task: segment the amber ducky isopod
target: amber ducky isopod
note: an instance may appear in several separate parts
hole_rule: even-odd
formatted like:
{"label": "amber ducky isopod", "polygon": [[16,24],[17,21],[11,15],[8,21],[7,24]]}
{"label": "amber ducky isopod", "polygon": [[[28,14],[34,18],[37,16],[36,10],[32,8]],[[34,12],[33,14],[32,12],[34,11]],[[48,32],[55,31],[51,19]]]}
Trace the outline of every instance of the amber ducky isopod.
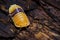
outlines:
{"label": "amber ducky isopod", "polygon": [[15,26],[20,28],[25,27],[27,27],[30,23],[30,22],[27,16],[24,12],[21,6],[14,4],[15,5],[11,5],[9,9],[9,14],[11,17],[13,21]]}

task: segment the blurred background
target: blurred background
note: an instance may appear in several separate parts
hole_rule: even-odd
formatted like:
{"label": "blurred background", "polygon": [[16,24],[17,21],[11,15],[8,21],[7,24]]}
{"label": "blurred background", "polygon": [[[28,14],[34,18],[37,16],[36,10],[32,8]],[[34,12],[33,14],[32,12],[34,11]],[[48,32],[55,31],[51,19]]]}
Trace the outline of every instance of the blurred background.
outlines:
{"label": "blurred background", "polygon": [[[0,0],[0,40],[60,40],[60,0]],[[11,5],[12,5],[15,4],[20,5],[23,9],[25,13],[28,17],[30,21],[30,25],[28,27],[24,28],[16,28],[14,24],[9,15],[9,11],[8,10]]]}

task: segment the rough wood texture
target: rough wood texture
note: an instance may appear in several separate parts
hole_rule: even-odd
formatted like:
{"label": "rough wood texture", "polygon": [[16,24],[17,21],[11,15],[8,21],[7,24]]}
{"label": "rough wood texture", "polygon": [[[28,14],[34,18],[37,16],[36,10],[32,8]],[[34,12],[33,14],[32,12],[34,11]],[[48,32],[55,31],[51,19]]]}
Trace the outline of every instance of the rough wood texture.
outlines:
{"label": "rough wood texture", "polygon": [[[0,37],[1,40],[5,40],[6,39],[6,40],[60,40],[60,6],[59,3],[60,1],[59,0],[54,0],[52,1],[52,0],[37,0],[35,1],[35,0],[29,0],[29,1],[28,0],[18,0],[16,1],[16,0],[13,0],[13,1],[5,1],[6,0],[0,1],[0,6],[1,8],[0,8],[0,28],[2,28],[2,26],[4,26],[7,27],[7,29],[2,29],[2,30],[0,29],[0,33],[1,35],[0,36],[3,36],[3,37]],[[29,19],[31,24],[27,28],[21,28],[21,29],[19,29],[15,27],[11,19],[10,19],[10,17],[8,16],[8,9],[10,5],[15,3],[22,6]],[[10,31],[12,31],[12,32],[15,36],[12,37],[10,35],[12,35]],[[10,35],[7,35],[7,33],[10,34]],[[5,2],[5,4],[3,2]],[[6,34],[5,32],[7,32]],[[8,33],[8,32],[10,32],[10,33]],[[7,35],[7,37],[5,35]],[[11,30],[9,31],[9,30]],[[4,31],[6,31],[4,32]],[[2,33],[4,33],[2,34]],[[5,34],[3,35],[3,34]],[[58,2],[57,2],[58,1]],[[6,21],[7,20],[7,21]],[[2,25],[2,26],[1,25]],[[2,38],[2,39],[1,39]]]}

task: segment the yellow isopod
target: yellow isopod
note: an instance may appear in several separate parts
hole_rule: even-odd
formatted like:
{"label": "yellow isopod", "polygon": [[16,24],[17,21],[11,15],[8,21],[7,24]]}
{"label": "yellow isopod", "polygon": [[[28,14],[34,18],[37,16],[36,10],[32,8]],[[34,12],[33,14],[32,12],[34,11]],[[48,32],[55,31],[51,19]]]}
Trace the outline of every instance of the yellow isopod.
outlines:
{"label": "yellow isopod", "polygon": [[24,12],[24,11],[21,6],[14,4],[15,5],[11,5],[9,9],[9,14],[11,17],[13,21],[15,26],[19,28],[26,27],[30,24],[30,22],[27,16]]}

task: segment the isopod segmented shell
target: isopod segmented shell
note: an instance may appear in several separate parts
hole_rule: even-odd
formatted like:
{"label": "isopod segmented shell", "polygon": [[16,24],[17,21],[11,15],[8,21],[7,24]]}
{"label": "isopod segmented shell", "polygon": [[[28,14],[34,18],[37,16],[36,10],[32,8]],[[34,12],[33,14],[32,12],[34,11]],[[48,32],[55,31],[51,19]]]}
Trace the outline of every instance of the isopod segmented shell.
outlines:
{"label": "isopod segmented shell", "polygon": [[23,28],[21,27],[26,27],[30,24],[29,20],[27,16],[24,12],[22,8],[22,7],[19,6],[15,4],[13,6],[12,4],[10,8],[9,9],[9,14],[11,17],[16,27]]}

